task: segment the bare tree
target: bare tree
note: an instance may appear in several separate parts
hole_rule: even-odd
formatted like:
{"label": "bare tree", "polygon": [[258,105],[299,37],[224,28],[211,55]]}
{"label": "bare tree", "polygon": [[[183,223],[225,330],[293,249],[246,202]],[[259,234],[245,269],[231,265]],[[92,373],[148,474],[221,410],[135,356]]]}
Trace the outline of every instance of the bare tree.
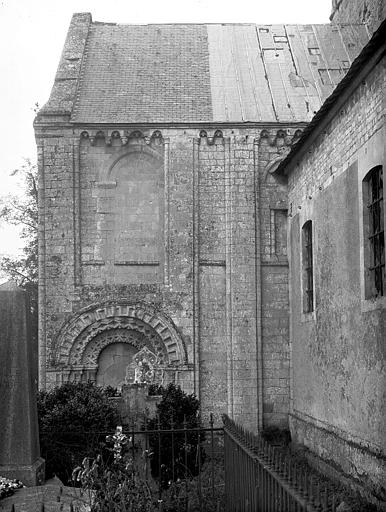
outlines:
{"label": "bare tree", "polygon": [[38,222],[38,207],[37,166],[28,159],[25,159],[25,163],[20,168],[13,171],[11,175],[21,177],[23,183],[24,191],[22,196],[10,195],[0,197],[0,219],[8,224],[21,227],[21,231],[20,236],[24,242],[24,246],[22,255],[16,256],[4,256],[0,258],[0,271],[10,279],[14,280],[21,288],[25,289],[29,296],[30,301],[32,326],[31,324],[33,336],[36,340],[37,332],[38,264],[38,242],[37,238]]}

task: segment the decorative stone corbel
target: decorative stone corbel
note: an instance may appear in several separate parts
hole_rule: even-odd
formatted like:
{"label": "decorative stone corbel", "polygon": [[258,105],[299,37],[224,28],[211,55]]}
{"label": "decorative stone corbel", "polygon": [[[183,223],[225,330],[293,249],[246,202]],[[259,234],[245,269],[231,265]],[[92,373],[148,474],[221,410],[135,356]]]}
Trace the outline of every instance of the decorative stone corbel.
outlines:
{"label": "decorative stone corbel", "polygon": [[283,130],[278,130],[274,141],[274,145],[278,146],[276,147],[284,146],[286,142],[285,140],[286,136],[286,132]]}
{"label": "decorative stone corbel", "polygon": [[291,141],[291,145],[295,144],[300,138],[302,134],[302,130],[298,129],[299,130],[296,130],[293,136]]}
{"label": "decorative stone corbel", "polygon": [[154,131],[151,137],[151,143],[152,143],[159,146],[163,144],[163,137],[161,131],[157,130],[155,131]]}
{"label": "decorative stone corbel", "polygon": [[129,140],[136,140],[137,142],[140,140],[144,140],[144,135],[140,130],[136,130],[132,132],[128,135]]}

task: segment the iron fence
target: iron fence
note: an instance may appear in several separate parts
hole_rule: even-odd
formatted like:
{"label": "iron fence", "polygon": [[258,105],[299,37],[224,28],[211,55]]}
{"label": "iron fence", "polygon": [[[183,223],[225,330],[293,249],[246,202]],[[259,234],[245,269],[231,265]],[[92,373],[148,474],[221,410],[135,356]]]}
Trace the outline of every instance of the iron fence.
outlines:
{"label": "iron fence", "polygon": [[[123,427],[121,434],[125,436],[127,441],[122,452],[122,456],[128,469],[137,481],[145,482],[146,490],[151,496],[154,506],[152,510],[167,512],[218,512],[224,509],[224,451],[223,428],[214,426],[212,414],[206,426],[202,426],[199,421],[195,421],[196,427],[192,428],[187,420],[178,425],[171,420],[168,428],[157,419],[149,420],[145,418],[139,423]],[[58,451],[81,448],[82,442],[87,449],[89,467],[105,443],[106,438],[114,439],[114,432],[56,432],[54,436],[58,441],[58,446],[54,446],[56,455]],[[118,504],[108,512],[136,511],[138,508]],[[115,452],[110,448],[110,464]],[[81,465],[80,452],[75,465]],[[42,453],[43,457],[50,458],[50,453]],[[106,451],[104,459],[108,459],[109,455]]]}
{"label": "iron fence", "polygon": [[336,507],[334,491],[304,469],[291,460],[289,456],[277,448],[267,443],[261,436],[252,434],[224,415],[224,440],[226,512],[336,512]]}

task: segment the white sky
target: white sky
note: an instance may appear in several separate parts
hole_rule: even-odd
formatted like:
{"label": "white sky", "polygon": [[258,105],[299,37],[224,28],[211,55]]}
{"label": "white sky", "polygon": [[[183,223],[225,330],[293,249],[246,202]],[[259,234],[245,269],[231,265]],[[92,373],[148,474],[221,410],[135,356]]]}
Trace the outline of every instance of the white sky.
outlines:
{"label": "white sky", "polygon": [[[48,99],[71,17],[74,12],[92,12],[93,21],[140,24],[147,23],[244,22],[264,24],[287,23],[328,23],[331,9],[331,0],[188,0],[145,0],[141,2],[129,0],[0,0],[0,97],[2,101],[0,131],[1,150],[0,155],[0,196],[15,189],[15,178],[9,178],[10,172],[22,164],[24,156],[36,160],[35,140],[32,126],[34,115],[33,109],[36,102],[42,106]],[[15,253],[21,245],[15,228],[7,229],[0,225],[0,254]]]}

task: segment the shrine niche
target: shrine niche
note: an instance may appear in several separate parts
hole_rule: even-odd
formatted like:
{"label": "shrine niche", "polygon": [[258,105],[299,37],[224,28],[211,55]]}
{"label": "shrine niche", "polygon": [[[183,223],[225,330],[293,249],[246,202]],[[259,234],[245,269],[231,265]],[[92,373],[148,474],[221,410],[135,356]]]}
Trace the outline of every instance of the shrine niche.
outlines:
{"label": "shrine niche", "polygon": [[161,379],[160,370],[160,362],[156,355],[148,348],[144,347],[134,355],[132,362],[127,366],[126,371],[125,383],[128,384],[134,383],[135,384],[152,384],[156,382],[159,383]]}

